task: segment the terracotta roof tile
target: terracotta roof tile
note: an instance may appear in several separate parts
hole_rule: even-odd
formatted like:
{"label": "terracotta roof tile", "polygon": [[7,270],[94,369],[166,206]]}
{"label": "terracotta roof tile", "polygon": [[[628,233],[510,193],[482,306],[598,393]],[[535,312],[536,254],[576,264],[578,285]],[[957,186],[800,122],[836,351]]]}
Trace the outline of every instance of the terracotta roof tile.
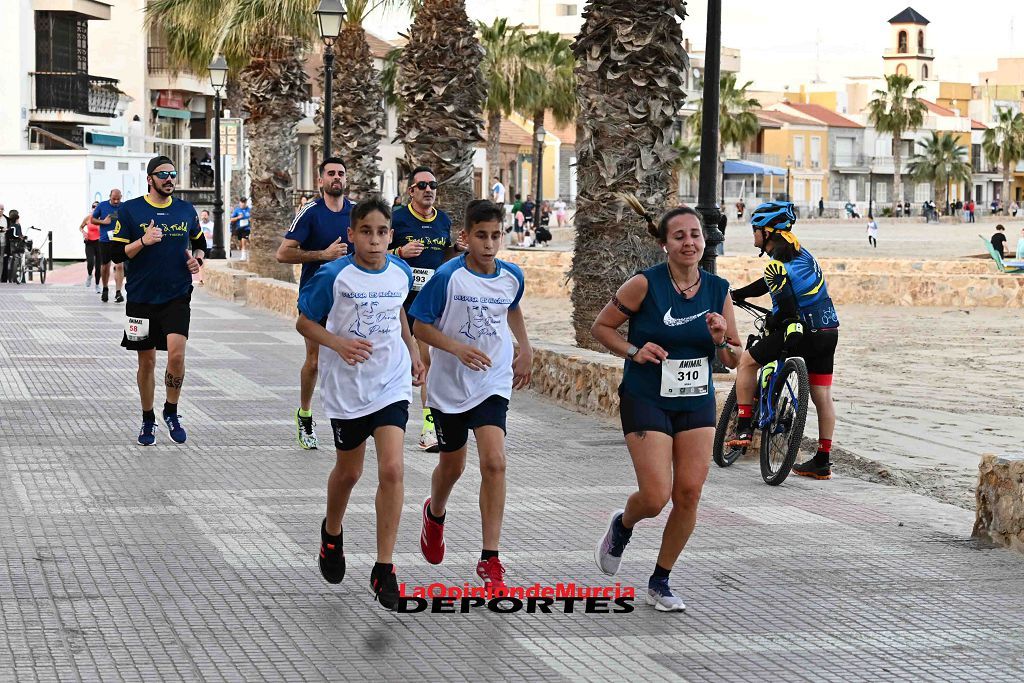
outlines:
{"label": "terracotta roof tile", "polygon": [[550,111],[545,113],[544,126],[547,131],[553,132],[564,145],[575,145],[576,139],[576,125],[574,121],[564,126],[557,124]]}
{"label": "terracotta roof tile", "polygon": [[929,101],[922,98],[917,98],[931,112],[940,116],[959,116],[959,113],[950,109]]}
{"label": "terracotta roof tile", "polygon": [[[534,144],[532,135],[522,127],[506,119],[502,119],[500,129],[500,140],[502,145],[514,145],[518,147],[532,147]],[[485,141],[487,137],[486,125],[483,134]],[[487,142],[483,142],[478,146],[485,146]]]}
{"label": "terracotta roof tile", "polygon": [[863,126],[823,106],[816,104],[803,104],[787,103],[788,106],[831,127],[846,128],[863,128]]}
{"label": "terracotta roof tile", "polygon": [[979,122],[972,119],[971,122],[971,126],[972,130],[984,130],[988,127]]}
{"label": "terracotta roof tile", "polygon": [[[781,124],[786,124],[802,126],[823,126],[824,124],[819,121],[802,116],[794,115],[790,113],[774,109],[763,112]],[[787,106],[793,106],[788,103],[783,103]]]}

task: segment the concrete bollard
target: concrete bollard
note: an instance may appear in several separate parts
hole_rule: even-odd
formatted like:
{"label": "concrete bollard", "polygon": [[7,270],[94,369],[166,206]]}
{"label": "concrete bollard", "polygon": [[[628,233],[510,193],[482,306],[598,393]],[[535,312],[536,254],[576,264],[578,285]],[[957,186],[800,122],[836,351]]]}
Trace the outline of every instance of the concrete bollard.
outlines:
{"label": "concrete bollard", "polygon": [[979,465],[979,479],[976,491],[976,520],[972,536],[987,540],[1001,546],[1024,552],[1024,455],[1006,455],[984,454]]}

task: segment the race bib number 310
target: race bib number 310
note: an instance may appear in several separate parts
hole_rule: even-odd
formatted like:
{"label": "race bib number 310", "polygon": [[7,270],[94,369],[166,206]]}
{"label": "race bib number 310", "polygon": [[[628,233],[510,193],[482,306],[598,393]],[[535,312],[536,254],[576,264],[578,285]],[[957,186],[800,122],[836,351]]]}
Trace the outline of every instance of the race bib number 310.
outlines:
{"label": "race bib number 310", "polygon": [[707,357],[693,359],[669,359],[662,362],[661,397],[699,397],[708,395],[708,389],[710,373],[710,365]]}
{"label": "race bib number 310", "polygon": [[128,316],[125,325],[125,333],[128,340],[134,342],[145,341],[149,336],[150,320],[143,318]]}
{"label": "race bib number 310", "polygon": [[413,280],[412,291],[420,291],[425,284],[433,275],[435,271],[431,269],[419,268],[412,268]]}

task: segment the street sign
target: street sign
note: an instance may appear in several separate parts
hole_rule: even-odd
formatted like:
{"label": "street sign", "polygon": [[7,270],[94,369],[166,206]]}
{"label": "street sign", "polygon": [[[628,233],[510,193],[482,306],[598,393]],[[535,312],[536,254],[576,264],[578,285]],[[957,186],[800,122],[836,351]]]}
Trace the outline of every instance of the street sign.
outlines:
{"label": "street sign", "polygon": [[242,171],[244,164],[244,132],[242,118],[221,118],[220,131],[222,153],[231,157],[232,171]]}

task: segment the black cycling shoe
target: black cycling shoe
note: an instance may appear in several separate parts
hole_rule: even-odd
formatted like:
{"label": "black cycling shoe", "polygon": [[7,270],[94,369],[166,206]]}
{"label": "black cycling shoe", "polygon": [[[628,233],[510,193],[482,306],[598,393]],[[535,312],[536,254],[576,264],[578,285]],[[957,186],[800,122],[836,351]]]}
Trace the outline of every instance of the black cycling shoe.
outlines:
{"label": "black cycling shoe", "polygon": [[337,536],[329,536],[326,531],[326,520],[324,518],[321,529],[321,543],[319,555],[319,566],[321,573],[327,582],[333,584],[341,583],[345,575],[346,565],[343,549],[343,531]]}
{"label": "black cycling shoe", "polygon": [[727,447],[732,448],[745,448],[751,445],[753,434],[753,430],[749,428],[744,431],[737,431],[737,432],[733,439],[729,440],[726,444]]}
{"label": "black cycling shoe", "polygon": [[812,478],[820,480],[826,480],[831,479],[832,475],[831,468],[831,463],[827,461],[823,463],[816,462],[813,457],[807,461],[793,466],[792,472],[798,475]]}
{"label": "black cycling shoe", "polygon": [[371,572],[370,582],[375,598],[383,609],[395,610],[398,605],[400,597],[399,588],[393,564],[388,572],[379,569],[380,565],[376,565]]}

